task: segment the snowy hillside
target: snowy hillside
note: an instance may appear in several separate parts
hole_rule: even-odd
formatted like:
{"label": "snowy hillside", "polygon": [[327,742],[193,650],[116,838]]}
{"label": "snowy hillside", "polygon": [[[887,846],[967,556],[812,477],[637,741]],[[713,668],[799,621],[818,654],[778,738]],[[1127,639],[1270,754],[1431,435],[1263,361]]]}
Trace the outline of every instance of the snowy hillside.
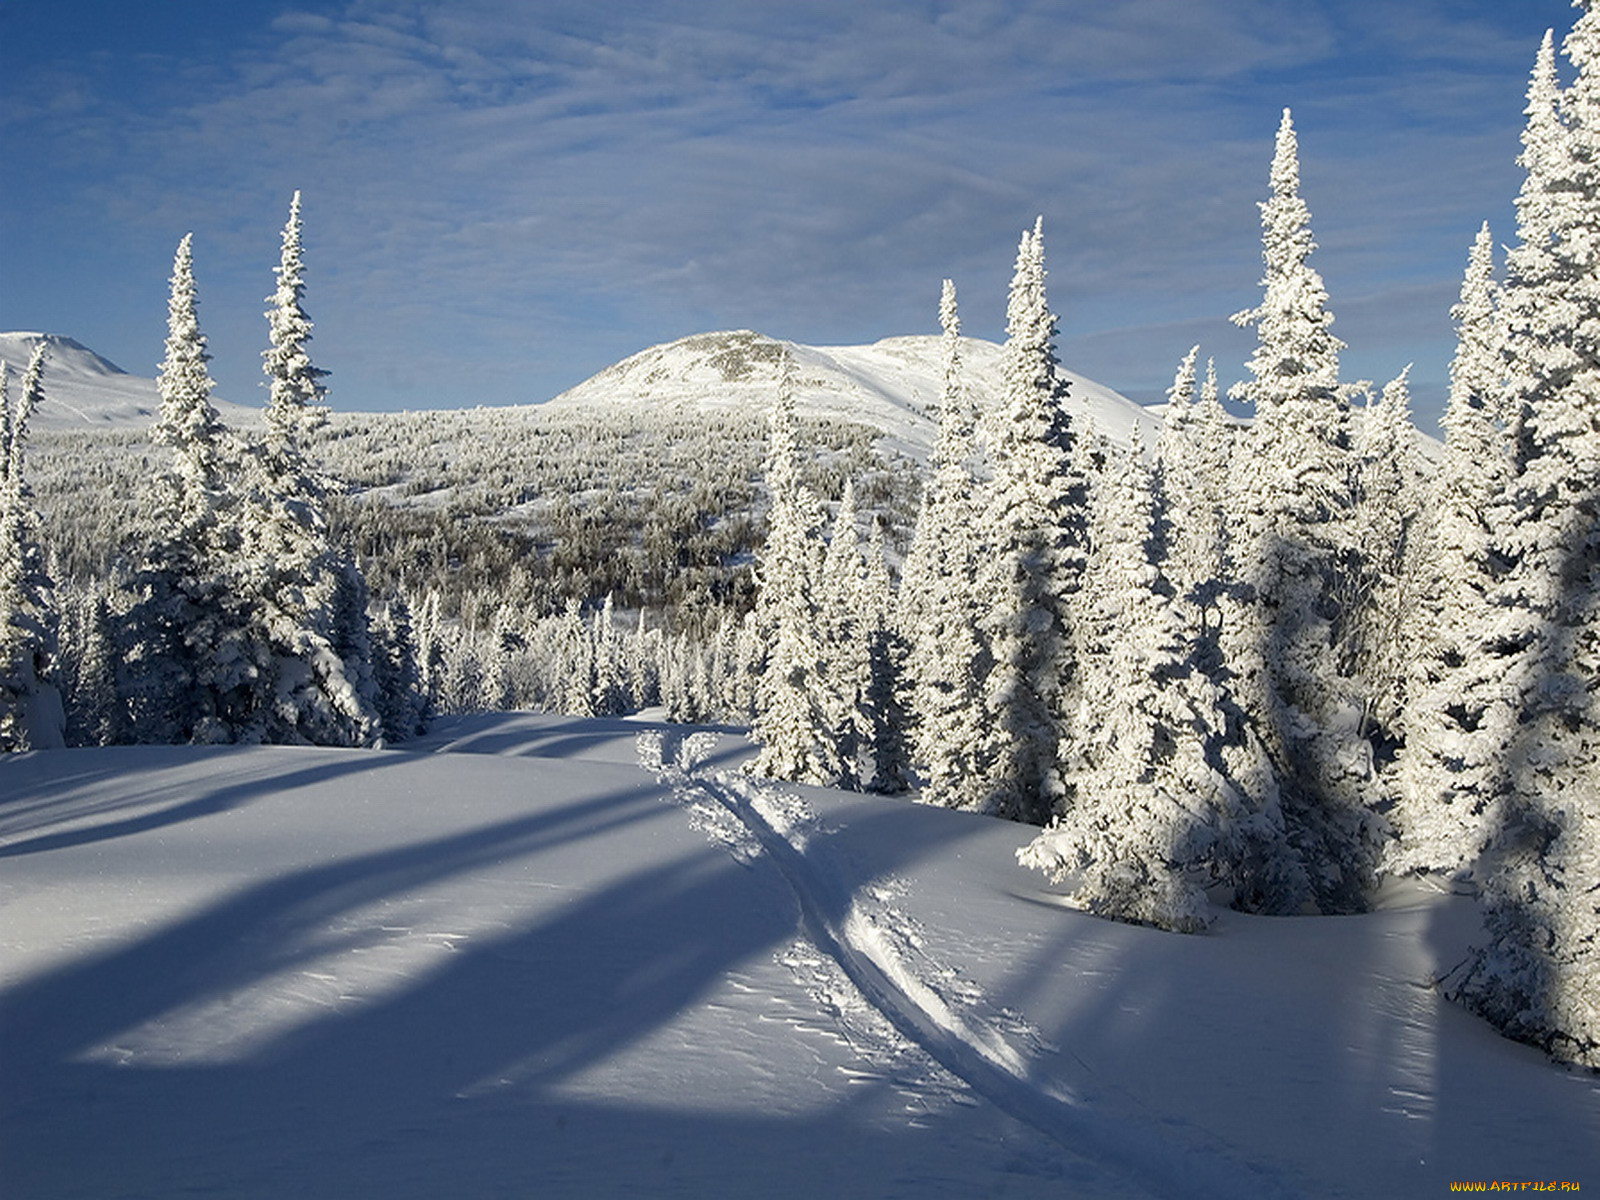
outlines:
{"label": "snowy hillside", "polygon": [[[160,404],[154,379],[132,375],[71,338],[59,335],[30,332],[0,332],[0,358],[13,372],[13,385],[26,369],[35,347],[42,339],[48,346],[44,372],[45,403],[34,416],[32,423],[36,429],[52,430],[144,427],[152,422]],[[235,424],[259,418],[258,410],[214,399],[223,420]]]}
{"label": "snowy hillside", "polygon": [[[934,336],[895,337],[864,346],[818,347],[778,341],[750,331],[702,334],[647,349],[614,365],[548,402],[554,412],[603,405],[635,410],[684,408],[701,413],[728,411],[760,417],[775,395],[783,349],[795,356],[800,413],[862,424],[883,432],[887,449],[925,458],[933,443],[941,382],[940,339]],[[45,383],[47,403],[33,421],[41,431],[148,426],[159,404],[154,379],[132,375],[69,337],[51,334],[0,332],[0,358],[19,376],[41,337],[49,344]],[[1070,383],[1068,410],[1116,442],[1125,443],[1136,424],[1151,443],[1159,424],[1159,411],[1148,409],[1091,380],[1063,370]],[[1001,388],[999,344],[963,338],[965,378],[979,404],[993,404]],[[259,419],[259,410],[218,400],[216,404],[225,421],[236,425]]]}
{"label": "snowy hillside", "polygon": [[[891,448],[924,458],[933,444],[942,373],[940,339],[935,336],[895,337],[864,346],[816,347],[779,341],[748,330],[697,335],[639,352],[550,401],[552,405],[680,406],[697,411],[727,409],[761,413],[773,402],[785,349],[795,358],[797,408],[803,414],[858,421],[884,431]],[[1071,385],[1068,408],[1075,418],[1086,418],[1112,440],[1124,444],[1137,423],[1149,443],[1159,424],[1158,415],[1088,379],[1063,370]],[[1001,387],[999,344],[963,338],[965,378],[981,407],[996,404]]]}
{"label": "snowy hillside", "polygon": [[1209,936],[1174,936],[1070,912],[1012,856],[1030,828],[846,792],[753,783],[725,771],[745,753],[743,738],[632,721],[489,715],[443,723],[422,752],[144,747],[13,755],[0,763],[0,1194],[22,1200],[216,1194],[230,1197],[653,1196],[1393,1197],[1445,1194],[1454,1180],[1600,1180],[1600,1077],[1560,1069],[1445,1002],[1427,985],[1476,932],[1470,901],[1408,884],[1361,917],[1269,920],[1223,911]]}

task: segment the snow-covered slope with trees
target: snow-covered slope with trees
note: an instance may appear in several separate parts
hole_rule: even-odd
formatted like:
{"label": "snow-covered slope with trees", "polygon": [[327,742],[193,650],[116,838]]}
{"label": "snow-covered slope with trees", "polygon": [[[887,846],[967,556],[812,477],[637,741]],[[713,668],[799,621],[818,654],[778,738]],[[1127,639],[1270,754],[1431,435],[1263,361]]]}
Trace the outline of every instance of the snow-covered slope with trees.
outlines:
{"label": "snow-covered slope with trees", "polygon": [[[159,406],[156,380],[131,374],[68,336],[35,332],[0,332],[0,359],[16,376],[24,372],[35,347],[43,341],[46,347],[44,382],[46,401],[32,418],[33,427],[42,430],[132,428],[152,425]],[[221,401],[212,401],[230,423],[260,419],[258,410]]]}
{"label": "snow-covered slope with trees", "polygon": [[[784,352],[793,358],[798,411],[805,415],[861,424],[882,432],[891,448],[926,459],[934,440],[942,371],[938,336],[896,336],[865,346],[815,347],[744,331],[701,334],[640,351],[547,402],[560,410],[599,405],[659,409],[687,408],[705,414],[730,411],[760,417],[771,405]],[[154,379],[130,374],[72,338],[54,334],[0,332],[0,359],[20,376],[39,341],[47,343],[46,404],[33,420],[40,430],[144,427],[152,423],[159,403]],[[1160,415],[1091,380],[1063,369],[1060,375],[1069,382],[1068,410],[1116,443],[1125,443],[1135,427],[1149,444],[1159,427]],[[1001,391],[999,344],[964,337],[962,354],[974,403],[983,408]],[[213,399],[213,403],[229,424],[260,421],[257,409]]]}
{"label": "snow-covered slope with trees", "polygon": [[0,1193],[29,1200],[212,1193],[232,1197],[644,1196],[1019,1197],[1382,1197],[1445,1194],[1452,1180],[1585,1181],[1600,1177],[1600,1081],[1503,1039],[1429,987],[1476,930],[1472,901],[1413,881],[1392,886],[1370,914],[1334,920],[1254,917],[1222,910],[1211,936],[1192,939],[1073,912],[1013,854],[1035,831],[1008,822],[830,789],[756,783],[734,772],[743,739],[644,722],[492,714],[444,723],[419,753],[295,748],[134,747],[33,753],[0,758]]}
{"label": "snow-covered slope with trees", "polygon": [[[804,414],[864,423],[882,431],[893,447],[925,459],[933,446],[943,375],[941,340],[937,335],[893,337],[866,346],[818,347],[774,339],[749,330],[700,334],[639,352],[553,399],[551,405],[683,406],[698,411],[731,409],[763,414],[771,405],[785,357],[792,361],[797,412]],[[1135,426],[1151,441],[1159,424],[1159,415],[1091,380],[1064,370],[1060,374],[1070,384],[1066,406],[1076,420],[1088,420],[1113,442],[1126,442]],[[978,408],[990,408],[1002,391],[1000,345],[979,339],[962,339],[963,378]]]}

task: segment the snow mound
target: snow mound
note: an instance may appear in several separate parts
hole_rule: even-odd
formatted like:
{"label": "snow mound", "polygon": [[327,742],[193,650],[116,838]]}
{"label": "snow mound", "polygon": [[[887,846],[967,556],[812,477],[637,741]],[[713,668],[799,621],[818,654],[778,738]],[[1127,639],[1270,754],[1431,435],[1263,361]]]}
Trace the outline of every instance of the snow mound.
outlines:
{"label": "snow mound", "polygon": [[[682,408],[701,413],[731,410],[762,414],[771,406],[786,355],[794,361],[797,410],[803,414],[860,423],[880,430],[891,447],[925,459],[936,436],[937,409],[942,385],[942,339],[937,336],[892,337],[864,346],[814,347],[741,330],[701,334],[646,349],[608,368],[548,402],[558,407],[607,405]],[[1075,419],[1092,421],[1095,428],[1114,442],[1125,443],[1136,426],[1151,444],[1159,425],[1159,416],[1105,386],[1063,369],[1070,386],[1068,407]],[[997,404],[1001,391],[1001,347],[993,342],[964,337],[962,346],[966,383],[978,405]]]}

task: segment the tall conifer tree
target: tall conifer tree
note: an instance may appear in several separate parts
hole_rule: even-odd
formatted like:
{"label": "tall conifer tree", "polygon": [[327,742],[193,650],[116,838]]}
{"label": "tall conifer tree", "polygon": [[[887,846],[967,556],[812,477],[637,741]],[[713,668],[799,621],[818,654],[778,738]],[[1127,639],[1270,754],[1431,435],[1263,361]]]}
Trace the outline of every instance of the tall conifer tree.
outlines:
{"label": "tall conifer tree", "polygon": [[911,689],[913,757],[926,778],[922,800],[949,807],[978,808],[985,803],[978,758],[985,734],[981,685],[988,675],[989,657],[980,627],[983,614],[977,591],[977,544],[974,537],[979,487],[974,471],[974,415],[962,372],[960,323],[954,284],[944,281],[939,315],[943,331],[943,378],[938,439],[933,458],[933,471],[901,581],[900,621],[910,644],[907,663]]}
{"label": "tall conifer tree", "polygon": [[269,383],[265,442],[259,453],[260,484],[253,499],[241,583],[253,598],[272,654],[271,719],[265,736],[272,741],[309,741],[321,744],[367,745],[380,738],[382,725],[376,704],[367,587],[357,564],[332,546],[324,513],[325,487],[308,459],[309,438],[326,420],[324,370],[313,365],[309,353],[312,324],[306,312],[300,193],[295,192],[282,236],[276,290],[268,299],[269,348],[262,354]]}
{"label": "tall conifer tree", "polygon": [[1497,506],[1493,542],[1504,569],[1493,591],[1487,645],[1503,684],[1483,723],[1501,773],[1497,797],[1499,832],[1485,889],[1487,941],[1471,961],[1456,993],[1509,1033],[1571,1061],[1600,1066],[1600,835],[1600,513],[1600,174],[1600,12],[1590,0],[1581,0],[1581,14],[1564,46],[1578,77],[1552,108],[1553,70],[1545,47],[1536,65],[1523,160],[1529,178],[1518,203],[1519,241],[1508,259],[1504,355],[1514,443],[1513,475]]}
{"label": "tall conifer tree", "polygon": [[784,357],[778,392],[769,420],[769,448],[765,481],[770,498],[768,535],[757,561],[758,590],[756,616],[766,651],[751,734],[761,748],[751,767],[756,774],[808,783],[831,783],[835,765],[820,675],[822,660],[819,602],[823,513],[818,498],[801,480],[792,358]]}
{"label": "tall conifer tree", "polygon": [[992,469],[981,525],[980,590],[991,606],[984,631],[992,662],[982,692],[987,736],[980,761],[984,809],[996,815],[1042,824],[1067,801],[1058,762],[1063,736],[1061,720],[1073,679],[1071,607],[1085,553],[1085,484],[1074,469],[1074,432],[1064,403],[1068,389],[1055,355],[1056,319],[1047,302],[1042,219],[1021,237],[1008,303],[1007,337],[1002,358],[1003,392],[998,408],[988,415],[985,432]]}
{"label": "tall conifer tree", "polygon": [[158,533],[132,581],[134,596],[119,639],[123,657],[122,689],[127,696],[134,737],[151,742],[262,741],[269,716],[262,703],[262,679],[270,677],[270,659],[250,605],[233,578],[245,541],[242,489],[236,485],[244,474],[242,450],[224,428],[210,399],[214,385],[207,366],[210,356],[199,324],[191,235],[183,237],[176,252],[170,290],[166,353],[158,374],[160,408],[152,439],[171,453],[170,467],[153,482],[152,495]]}
{"label": "tall conifer tree", "polygon": [[1254,405],[1255,419],[1242,451],[1236,496],[1240,534],[1236,559],[1245,590],[1224,631],[1229,664],[1237,675],[1239,695],[1282,773],[1285,813],[1292,839],[1310,875],[1315,901],[1326,912],[1360,909],[1372,877],[1376,843],[1370,805],[1375,798],[1370,747],[1361,736],[1362,711],[1354,684],[1336,656],[1348,615],[1336,602],[1344,589],[1340,574],[1351,550],[1352,467],[1347,408],[1338,381],[1338,351],[1323,281],[1308,261],[1314,248],[1308,209],[1299,194],[1298,146],[1290,112],[1283,112],[1270,174],[1271,197],[1261,204],[1265,271],[1263,304],[1234,318],[1257,329],[1258,346],[1248,365],[1253,378],[1237,386],[1236,394]]}
{"label": "tall conifer tree", "polygon": [[1495,295],[1493,242],[1486,222],[1472,245],[1457,307],[1458,347],[1451,366],[1451,386],[1444,419],[1445,443],[1423,507],[1425,520],[1418,548],[1421,588],[1404,636],[1409,649],[1407,700],[1400,722],[1405,741],[1396,764],[1393,821],[1399,839],[1388,851],[1386,869],[1401,872],[1421,870],[1457,871],[1471,866],[1488,838],[1497,773],[1490,759],[1493,749],[1480,734],[1499,683],[1493,660],[1483,647],[1489,620],[1488,596],[1495,579],[1488,524],[1489,504],[1507,482],[1510,467],[1509,444],[1495,417],[1503,408],[1503,372]]}
{"label": "tall conifer tree", "polygon": [[59,623],[52,582],[45,569],[39,538],[39,523],[26,477],[26,455],[30,417],[43,400],[43,371],[47,345],[41,340],[34,348],[14,407],[9,399],[4,366],[0,365],[0,488],[0,750],[49,749],[63,744],[64,719],[55,678]]}

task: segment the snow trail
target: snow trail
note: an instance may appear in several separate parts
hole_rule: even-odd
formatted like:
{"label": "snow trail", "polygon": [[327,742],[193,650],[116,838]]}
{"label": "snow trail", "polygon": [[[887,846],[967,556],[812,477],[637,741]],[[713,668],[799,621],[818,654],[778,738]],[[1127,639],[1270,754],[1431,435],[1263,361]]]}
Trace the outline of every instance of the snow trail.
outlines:
{"label": "snow trail", "polygon": [[[747,867],[769,861],[783,877],[797,904],[802,934],[902,1039],[918,1049],[967,1089],[1076,1154],[1089,1155],[1153,1194],[1202,1200],[1238,1196],[1285,1197],[1297,1194],[1261,1167],[1240,1162],[1214,1136],[1179,1122],[1160,1118],[1152,1130],[1148,1111],[1128,1111],[1129,1099],[1089,1073],[1073,1055],[1082,1076],[1074,1085],[1043,1074],[1041,1060],[1052,1048],[1024,1017],[994,1005],[980,988],[922,952],[915,922],[891,903],[898,881],[877,880],[863,889],[833,865],[821,843],[827,831],[803,798],[776,785],[702,767],[715,738],[693,734],[678,747],[674,762],[664,761],[661,735],[652,733],[637,738],[641,764],[672,786],[671,799],[688,813],[690,821]],[[1060,1077],[1066,1058],[1055,1057],[1051,1073]]]}

